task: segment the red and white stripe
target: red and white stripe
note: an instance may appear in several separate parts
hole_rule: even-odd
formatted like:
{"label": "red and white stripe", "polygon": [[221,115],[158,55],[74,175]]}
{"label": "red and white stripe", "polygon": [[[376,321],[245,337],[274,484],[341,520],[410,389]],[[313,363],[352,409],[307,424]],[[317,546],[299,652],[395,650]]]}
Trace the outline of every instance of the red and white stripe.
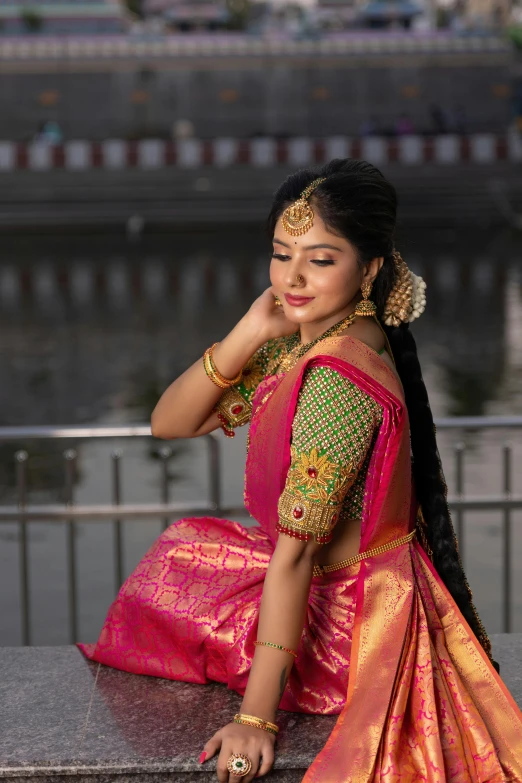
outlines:
{"label": "red and white stripe", "polygon": [[173,166],[187,169],[208,166],[220,168],[239,165],[263,168],[280,165],[299,166],[324,163],[335,157],[352,157],[365,159],[377,165],[391,163],[413,166],[429,163],[443,166],[461,163],[487,164],[505,161],[522,161],[522,138],[516,133],[497,134],[484,133],[464,136],[447,134],[438,136],[370,137],[357,138],[340,136],[322,138],[298,137],[283,139],[264,137],[251,139],[221,138],[206,140],[192,138],[174,141],[155,139],[132,141],[109,139],[102,141],[73,140],[57,146],[42,142],[24,143],[0,140],[0,172],[24,169],[35,171],[47,171],[55,169],[82,171],[98,168],[117,170],[131,168],[150,170]]}

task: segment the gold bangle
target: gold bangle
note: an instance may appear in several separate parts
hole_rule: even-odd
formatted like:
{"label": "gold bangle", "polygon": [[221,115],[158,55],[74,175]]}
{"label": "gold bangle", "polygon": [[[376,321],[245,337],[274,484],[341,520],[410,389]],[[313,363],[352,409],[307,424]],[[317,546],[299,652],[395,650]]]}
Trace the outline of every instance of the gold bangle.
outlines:
{"label": "gold bangle", "polygon": [[254,645],[266,646],[281,650],[286,652],[290,654],[297,659],[297,652],[291,649],[281,645],[269,642],[263,641],[254,641]]}
{"label": "gold bangle", "polygon": [[238,713],[234,717],[233,721],[239,724],[249,725],[253,727],[259,728],[275,735],[279,732],[279,727],[275,723],[258,718],[254,716]]}
{"label": "gold bangle", "polygon": [[203,356],[203,364],[207,377],[217,386],[222,389],[228,389],[230,384],[221,382],[216,375],[210,362],[209,351],[211,349],[207,349]]}
{"label": "gold bangle", "polygon": [[222,383],[225,383],[231,386],[239,383],[242,377],[243,369],[241,369],[237,376],[232,379],[227,379],[220,373],[215,365],[213,357],[213,353],[216,346],[219,343],[217,342],[212,345],[208,351],[210,365],[213,371]]}
{"label": "gold bangle", "polygon": [[218,343],[216,342],[204,352],[203,361],[206,374],[217,386],[224,389],[237,384],[242,379],[242,369],[234,379],[226,379],[217,369],[213,360],[213,350]]}

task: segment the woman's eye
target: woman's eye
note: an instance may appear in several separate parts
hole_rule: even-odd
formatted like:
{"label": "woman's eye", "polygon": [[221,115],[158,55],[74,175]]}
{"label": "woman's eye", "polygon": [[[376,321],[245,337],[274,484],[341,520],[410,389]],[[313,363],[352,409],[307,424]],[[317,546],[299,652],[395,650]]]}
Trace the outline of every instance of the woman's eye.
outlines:
{"label": "woman's eye", "polygon": [[311,262],[317,265],[322,266],[333,265],[333,261],[329,259],[312,259]]}
{"label": "woman's eye", "polygon": [[288,260],[290,257],[290,256],[282,254],[274,253],[272,254],[272,258],[275,258],[279,260],[284,261]]}

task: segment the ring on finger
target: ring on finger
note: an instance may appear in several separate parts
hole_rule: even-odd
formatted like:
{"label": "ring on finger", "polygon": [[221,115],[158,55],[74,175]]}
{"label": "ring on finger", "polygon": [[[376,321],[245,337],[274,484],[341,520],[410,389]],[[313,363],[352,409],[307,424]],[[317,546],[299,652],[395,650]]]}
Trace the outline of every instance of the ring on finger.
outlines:
{"label": "ring on finger", "polygon": [[232,753],[227,762],[227,768],[229,772],[239,777],[245,776],[252,770],[252,761],[247,755]]}

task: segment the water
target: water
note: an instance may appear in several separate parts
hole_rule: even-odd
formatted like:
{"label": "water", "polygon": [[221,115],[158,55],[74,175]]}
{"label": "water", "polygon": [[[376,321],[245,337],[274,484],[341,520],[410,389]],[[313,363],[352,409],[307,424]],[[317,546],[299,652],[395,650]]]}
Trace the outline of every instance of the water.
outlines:
{"label": "water", "polygon": [[[29,236],[5,240],[0,267],[0,365],[2,376],[0,418],[1,425],[146,422],[158,397],[172,379],[237,322],[256,295],[268,285],[269,244],[258,227],[230,226],[222,229],[151,236],[130,244],[125,238],[101,236]],[[397,243],[409,266],[427,280],[428,308],[413,330],[435,415],[522,414],[522,318],[521,279],[522,237],[508,233],[452,232],[427,229],[420,234],[403,231]],[[60,644],[68,642],[67,568],[65,526],[51,522],[29,524],[29,542],[32,643]],[[80,443],[75,491],[77,502],[111,502],[109,455],[114,446],[123,446],[123,500],[141,502],[159,499],[159,464],[151,441]],[[79,639],[94,641],[115,592],[113,528],[110,522],[78,523]],[[502,546],[500,513],[467,513],[463,545],[465,566],[478,608],[490,633],[501,631]],[[13,502],[13,452],[26,444],[31,455],[30,470],[31,501],[45,502],[63,500],[62,445],[0,443],[0,502]],[[508,441],[514,448],[514,491],[520,492],[522,437],[517,431],[467,435],[466,490],[473,494],[497,494],[501,487],[501,445]],[[20,643],[19,612],[18,532],[15,524],[0,527],[0,645]],[[204,442],[176,443],[171,476],[172,498],[187,500],[204,497],[208,489]],[[233,441],[222,439],[224,453],[223,502],[239,506],[242,498],[245,430]],[[129,573],[161,530],[161,522],[131,521],[124,523],[124,572]],[[522,630],[521,514],[513,514],[513,631]],[[450,490],[454,484],[452,449],[456,436],[442,433],[439,439]]]}

